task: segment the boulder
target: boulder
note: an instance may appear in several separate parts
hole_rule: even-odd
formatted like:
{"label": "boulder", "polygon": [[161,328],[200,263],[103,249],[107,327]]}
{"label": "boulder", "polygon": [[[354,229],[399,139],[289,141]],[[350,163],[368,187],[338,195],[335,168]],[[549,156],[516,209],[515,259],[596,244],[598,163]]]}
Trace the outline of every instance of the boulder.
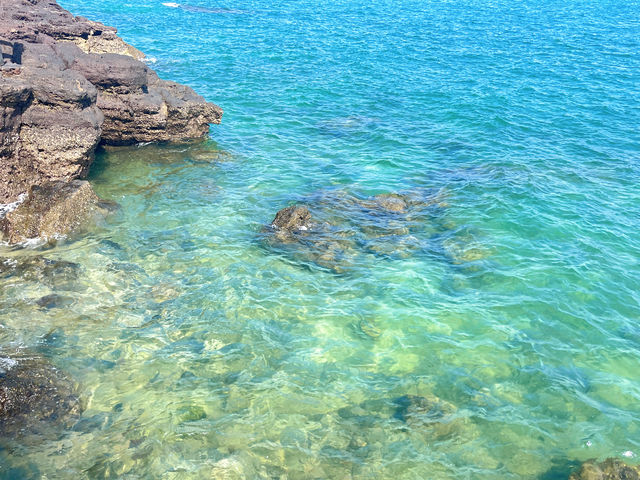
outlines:
{"label": "boulder", "polygon": [[294,205],[278,211],[274,219],[271,224],[271,227],[276,230],[281,232],[292,233],[298,231],[308,231],[311,227],[311,215],[307,207]]}
{"label": "boulder", "polygon": [[74,383],[68,376],[40,356],[22,351],[0,351],[0,436],[14,436],[18,434],[27,432],[38,427],[43,422],[62,422],[77,417],[81,412],[81,406],[78,398],[75,393]]}
{"label": "boulder", "polygon": [[588,460],[582,464],[578,471],[574,472],[570,475],[569,480],[640,480],[640,467],[636,465],[628,465],[619,459],[615,458],[609,458],[599,464],[594,460]]}
{"label": "boulder", "polygon": [[87,181],[76,180],[69,182],[56,181],[37,186],[32,186],[25,201],[14,210],[9,212],[0,221],[0,229],[6,242],[17,243],[36,238],[50,241],[60,237],[69,235],[83,229],[96,214],[105,214],[105,210],[100,206],[100,201]]}

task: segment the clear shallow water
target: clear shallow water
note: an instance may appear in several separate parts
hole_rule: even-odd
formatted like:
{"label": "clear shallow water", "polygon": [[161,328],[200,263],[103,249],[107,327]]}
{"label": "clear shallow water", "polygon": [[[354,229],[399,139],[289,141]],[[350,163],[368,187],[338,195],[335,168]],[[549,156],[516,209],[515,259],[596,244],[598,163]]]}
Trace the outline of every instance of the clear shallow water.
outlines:
{"label": "clear shallow water", "polygon": [[[213,128],[210,143],[180,147],[136,147],[100,153],[90,179],[99,194],[122,205],[119,212],[84,238],[44,250],[1,249],[0,254],[16,261],[35,255],[78,263],[74,274],[40,281],[5,272],[0,280],[0,342],[38,351],[76,378],[85,413],[73,427],[44,436],[1,440],[0,478],[536,478],[566,478],[575,461],[640,452],[640,333],[639,320],[640,122],[638,2],[450,3],[286,2],[276,7],[261,1],[232,4],[190,1],[188,9],[166,7],[159,2],[63,1],[69,10],[118,27],[123,37],[147,53],[161,76],[189,84],[226,110],[222,125]],[[303,249],[269,247],[261,233],[280,207],[303,201],[352,233],[333,270]],[[373,216],[358,206],[374,194],[404,192],[423,199],[408,215]],[[55,301],[37,301],[54,293]]]}

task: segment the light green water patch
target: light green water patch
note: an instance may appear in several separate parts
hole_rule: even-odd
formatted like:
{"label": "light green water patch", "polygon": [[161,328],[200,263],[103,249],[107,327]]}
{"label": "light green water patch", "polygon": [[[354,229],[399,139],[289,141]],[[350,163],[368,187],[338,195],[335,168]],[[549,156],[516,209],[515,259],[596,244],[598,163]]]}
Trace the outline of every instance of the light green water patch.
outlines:
{"label": "light green water patch", "polygon": [[496,203],[497,213],[475,201],[478,185],[468,177],[485,173],[464,169],[434,174],[429,192],[448,192],[435,211],[392,219],[430,247],[409,249],[406,256],[372,252],[366,242],[353,242],[348,268],[339,274],[265,245],[262,232],[277,210],[293,202],[316,202],[318,216],[358,235],[365,227],[380,228],[358,204],[376,194],[403,190],[402,185],[383,191],[362,185],[319,189],[298,177],[251,166],[255,159],[225,153],[212,143],[177,146],[149,146],[118,149],[100,154],[90,179],[99,195],[121,206],[108,222],[81,239],[43,250],[1,249],[4,265],[0,271],[0,336],[2,342],[36,349],[75,379],[84,410],[80,421],[53,439],[3,438],[0,446],[1,478],[407,478],[562,478],[576,461],[637,449],[637,332],[624,299],[632,295],[630,279],[617,283],[621,295],[601,305],[602,293],[612,289],[619,258],[611,260],[611,269],[586,268],[587,253],[563,245],[562,225],[544,225],[540,217],[513,227],[518,196]]}

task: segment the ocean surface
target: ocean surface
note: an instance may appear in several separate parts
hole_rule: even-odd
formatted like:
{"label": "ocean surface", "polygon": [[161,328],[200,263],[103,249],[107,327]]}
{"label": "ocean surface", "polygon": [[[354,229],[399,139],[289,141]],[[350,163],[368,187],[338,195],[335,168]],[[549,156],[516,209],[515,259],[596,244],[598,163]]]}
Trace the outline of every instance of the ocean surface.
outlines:
{"label": "ocean surface", "polygon": [[[634,463],[640,448],[640,2],[615,0],[429,1],[300,0],[283,2],[190,0],[184,4],[157,1],[60,0],[69,11],[118,27],[120,36],[143,51],[161,77],[185,83],[224,108],[223,125],[212,127],[209,141],[179,146],[142,145],[99,152],[89,178],[98,194],[122,207],[85,236],[48,247],[0,248],[5,267],[0,278],[0,345],[36,352],[73,377],[85,412],[76,422],[46,433],[0,439],[0,479],[565,479],[582,460],[615,456]],[[293,204],[306,204],[321,226],[319,243],[309,231],[294,242],[278,242],[267,227],[280,209]],[[43,281],[7,268],[34,256],[76,263],[75,274]],[[398,209],[381,208],[384,199],[394,201]]]}

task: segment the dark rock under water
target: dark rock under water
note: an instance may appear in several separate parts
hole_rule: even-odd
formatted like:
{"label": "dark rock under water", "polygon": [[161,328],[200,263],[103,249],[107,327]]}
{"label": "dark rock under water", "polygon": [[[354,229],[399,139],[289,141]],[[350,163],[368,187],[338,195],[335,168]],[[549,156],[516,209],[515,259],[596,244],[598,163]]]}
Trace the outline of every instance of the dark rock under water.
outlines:
{"label": "dark rock under water", "polygon": [[68,290],[72,289],[82,270],[82,268],[79,264],[63,260],[59,260],[47,258],[41,255],[34,255],[30,256],[20,256],[13,258],[0,258],[0,278],[8,278],[15,277],[27,282],[36,282],[50,287],[57,290]]}
{"label": "dark rock under water", "polygon": [[56,238],[74,233],[86,227],[95,216],[105,216],[108,212],[87,181],[75,180],[70,182],[59,181],[47,182],[41,185],[34,185],[30,188],[26,200],[19,205],[12,211],[7,213],[0,221],[0,229],[4,239],[10,243],[17,243],[36,238],[52,241]]}
{"label": "dark rock under water", "polygon": [[583,463],[578,470],[570,475],[569,480],[640,480],[640,466],[634,465],[629,465],[616,458],[609,458],[604,461],[599,463],[595,460],[589,460]]}
{"label": "dark rock under water", "polygon": [[82,409],[74,383],[69,376],[58,369],[41,356],[18,350],[14,351],[2,350],[0,354],[0,437],[14,436],[23,433],[36,432],[48,423],[65,424],[74,420],[80,415]]}
{"label": "dark rock under water", "polygon": [[360,255],[372,255],[383,258],[405,258],[416,253],[442,250],[442,246],[437,243],[439,230],[446,228],[441,220],[447,204],[441,191],[415,191],[382,194],[366,197],[362,197],[342,191],[330,190],[318,192],[302,198],[300,203],[280,210],[269,228],[263,230],[263,240],[269,248],[282,253],[304,264],[311,264],[338,273],[346,272]]}

